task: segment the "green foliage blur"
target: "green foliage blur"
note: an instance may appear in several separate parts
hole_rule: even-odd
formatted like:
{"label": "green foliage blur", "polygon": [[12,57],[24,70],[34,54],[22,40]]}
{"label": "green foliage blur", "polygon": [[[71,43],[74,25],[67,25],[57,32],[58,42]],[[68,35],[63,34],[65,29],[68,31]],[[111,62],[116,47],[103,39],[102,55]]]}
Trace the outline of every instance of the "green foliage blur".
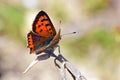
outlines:
{"label": "green foliage blur", "polygon": [[84,12],[82,12],[88,15],[94,15],[98,13],[102,12],[108,9],[109,5],[109,0],[83,0],[82,3],[83,8]]}
{"label": "green foliage blur", "polygon": [[87,32],[84,36],[77,38],[71,42],[72,41],[67,41],[63,43],[67,45],[67,46],[65,47],[70,48],[70,52],[68,53],[72,53],[69,55],[73,56],[73,55],[75,56],[76,55],[75,59],[82,59],[86,57],[90,54],[91,54],[90,51],[90,47],[93,46],[93,51],[97,48],[95,47],[100,47],[102,50],[104,52],[99,54],[101,55],[105,55],[103,56],[107,58],[108,56],[112,58],[110,59],[114,59],[118,60],[120,57],[119,51],[120,47],[120,45],[117,44],[120,44],[120,42],[118,42],[115,40],[115,36],[113,32],[111,31],[113,30],[109,31],[101,28],[97,29],[92,29]]}
{"label": "green foliage blur", "polygon": [[58,20],[63,20],[61,21],[66,23],[69,19],[68,13],[69,14],[66,9],[68,9],[64,6],[64,10],[62,7],[61,9],[61,5],[66,5],[64,4],[60,1],[57,2],[59,3],[54,3],[52,7],[52,11],[54,12],[52,12],[54,15]]}
{"label": "green foliage blur", "polygon": [[24,20],[24,8],[22,6],[7,4],[9,3],[2,2],[4,3],[0,3],[0,34],[3,34],[13,38],[14,39],[19,40],[23,40],[22,34],[20,33],[22,33],[21,29],[22,31]]}

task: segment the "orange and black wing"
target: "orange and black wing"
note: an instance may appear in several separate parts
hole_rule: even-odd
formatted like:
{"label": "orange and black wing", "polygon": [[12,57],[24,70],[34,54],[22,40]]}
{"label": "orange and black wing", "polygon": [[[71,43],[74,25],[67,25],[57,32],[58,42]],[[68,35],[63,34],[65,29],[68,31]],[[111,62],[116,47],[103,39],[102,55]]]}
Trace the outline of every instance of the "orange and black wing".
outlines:
{"label": "orange and black wing", "polygon": [[33,53],[34,51],[47,45],[51,42],[49,41],[53,41],[52,40],[56,34],[56,31],[49,17],[44,11],[40,11],[37,15],[33,23],[32,27],[32,31],[30,33],[29,32],[27,36],[28,40],[28,46],[30,49],[30,53]]}
{"label": "orange and black wing", "polygon": [[33,23],[32,28],[33,32],[34,32],[40,35],[41,36],[49,38],[56,35],[56,31],[49,17],[44,11],[40,11],[37,15]]}
{"label": "orange and black wing", "polygon": [[45,41],[47,41],[47,38],[42,36],[37,35],[39,34],[33,33],[31,30],[30,34],[29,32],[27,36],[28,42],[28,48],[30,48],[30,53],[32,53],[39,48],[43,47],[45,45]]}

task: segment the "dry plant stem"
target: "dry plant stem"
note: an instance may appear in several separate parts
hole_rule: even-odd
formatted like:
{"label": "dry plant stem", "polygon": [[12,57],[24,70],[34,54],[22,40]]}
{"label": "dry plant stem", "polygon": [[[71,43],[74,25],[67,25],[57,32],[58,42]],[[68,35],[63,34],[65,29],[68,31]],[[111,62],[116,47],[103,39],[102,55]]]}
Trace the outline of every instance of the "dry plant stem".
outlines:
{"label": "dry plant stem", "polygon": [[[54,60],[55,64],[60,70],[61,80],[67,80],[66,75],[65,69],[67,69],[67,70],[71,75],[73,79],[74,80],[86,80],[86,78],[85,77],[81,75],[80,71],[74,66],[73,65],[73,64],[69,62],[66,58],[61,55],[62,54],[57,55],[53,53],[53,50],[48,51],[50,52],[40,55],[38,55],[36,59],[31,62],[31,63],[23,73],[26,73],[29,69],[33,68],[31,67],[37,63],[37,62],[48,59],[49,58],[51,57],[49,56],[56,58]],[[58,62],[61,64],[56,63]]]}
{"label": "dry plant stem", "polygon": [[[53,53],[52,56],[55,57],[55,65],[59,68],[60,68],[61,73],[62,77],[61,75],[61,80],[66,80],[65,68],[66,70],[67,68],[67,70],[71,75],[73,79],[74,80],[85,80],[87,79],[83,76],[82,75],[78,69],[74,66],[73,65],[72,63],[71,63],[64,57],[60,54],[57,56]],[[56,60],[60,62],[61,64],[62,65],[57,64],[56,61]],[[64,65],[64,66],[63,67],[63,65]]]}
{"label": "dry plant stem", "polygon": [[59,67],[61,67],[60,70],[60,75],[61,79],[59,80],[67,80],[66,76],[65,63],[63,61],[63,64]]}

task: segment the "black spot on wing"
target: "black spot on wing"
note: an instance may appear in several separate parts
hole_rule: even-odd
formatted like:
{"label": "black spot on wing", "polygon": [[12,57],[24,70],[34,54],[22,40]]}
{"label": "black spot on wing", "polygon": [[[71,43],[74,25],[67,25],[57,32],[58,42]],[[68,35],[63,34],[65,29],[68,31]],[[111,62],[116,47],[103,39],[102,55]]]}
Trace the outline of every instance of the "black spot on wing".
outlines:
{"label": "black spot on wing", "polygon": [[52,30],[50,27],[49,31]]}
{"label": "black spot on wing", "polygon": [[42,29],[39,31],[42,32],[44,30]]}
{"label": "black spot on wing", "polygon": [[51,31],[50,34],[53,34]]}
{"label": "black spot on wing", "polygon": [[[44,19],[40,21],[47,21],[45,20],[49,21],[50,25],[51,26],[52,26],[54,31],[55,31],[54,34],[55,35],[56,34],[56,30],[54,28],[54,27],[47,13],[42,10],[42,11],[39,12],[36,17],[32,25],[32,28],[33,32],[36,32],[36,25],[39,20],[40,17],[42,16],[46,16],[47,18],[46,20],[44,17]],[[41,26],[43,25],[45,24],[41,24]]]}
{"label": "black spot on wing", "polygon": [[48,21],[48,19],[42,19],[41,22]]}
{"label": "black spot on wing", "polygon": [[38,25],[39,29],[41,26],[42,25]]}
{"label": "black spot on wing", "polygon": [[49,24],[45,24],[46,27],[51,25]]}

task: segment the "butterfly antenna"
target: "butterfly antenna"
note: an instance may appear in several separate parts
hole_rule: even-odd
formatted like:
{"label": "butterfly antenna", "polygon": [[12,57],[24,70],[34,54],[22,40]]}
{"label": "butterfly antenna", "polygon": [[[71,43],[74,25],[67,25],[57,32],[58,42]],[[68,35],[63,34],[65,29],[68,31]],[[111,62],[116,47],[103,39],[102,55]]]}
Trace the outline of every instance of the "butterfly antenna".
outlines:
{"label": "butterfly antenna", "polygon": [[[61,37],[64,35],[75,34],[77,32],[72,32],[70,33],[62,34]],[[59,22],[59,30],[61,30],[61,19]]]}
{"label": "butterfly antenna", "polygon": [[60,27],[61,25],[61,19],[59,22],[59,30],[62,28]]}
{"label": "butterfly antenna", "polygon": [[61,37],[65,35],[74,34],[77,32],[69,32],[71,33],[66,33],[61,35]]}

